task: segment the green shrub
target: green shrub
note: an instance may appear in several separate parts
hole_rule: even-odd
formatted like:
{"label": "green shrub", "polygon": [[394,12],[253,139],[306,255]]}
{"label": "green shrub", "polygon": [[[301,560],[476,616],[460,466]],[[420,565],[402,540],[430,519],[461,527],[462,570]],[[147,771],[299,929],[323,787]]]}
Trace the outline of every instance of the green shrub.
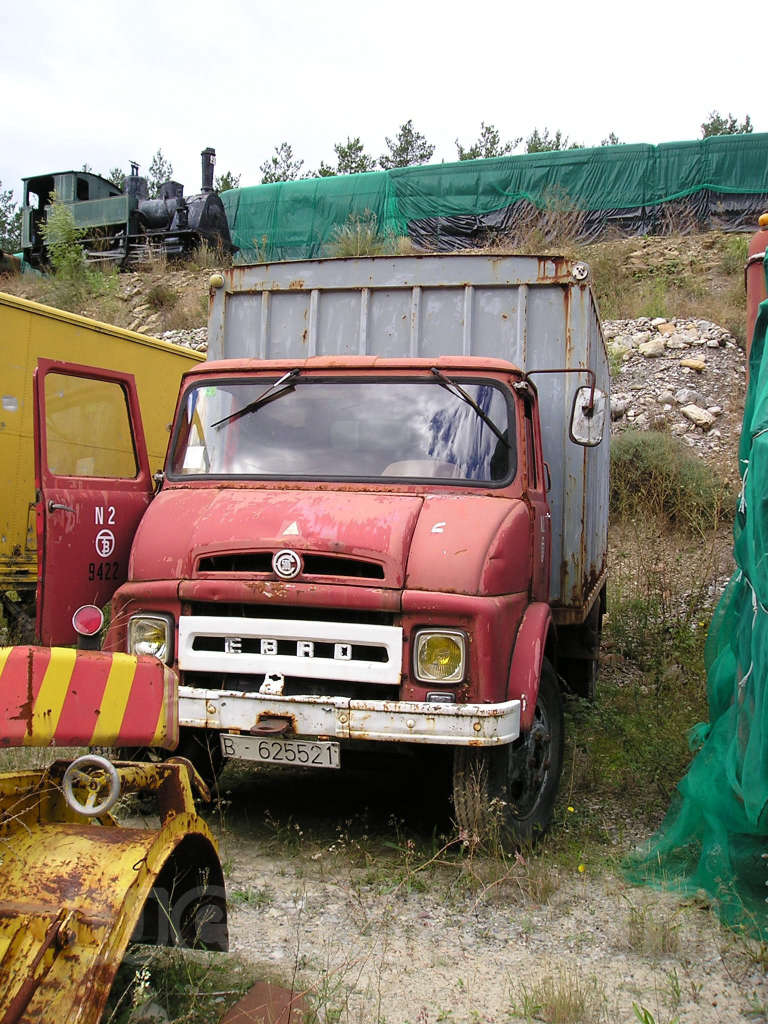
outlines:
{"label": "green shrub", "polygon": [[361,214],[351,213],[343,225],[338,225],[332,230],[329,249],[330,255],[337,257],[353,257],[369,255],[389,255],[401,253],[408,248],[408,240],[380,230],[376,213],[367,209]]}
{"label": "green shrub", "polygon": [[78,279],[83,278],[87,272],[86,257],[80,242],[85,231],[76,227],[71,209],[56,200],[55,194],[51,195],[52,200],[46,221],[41,228],[53,272],[63,278]]}
{"label": "green shrub", "polygon": [[680,439],[664,432],[627,430],[611,440],[610,512],[616,517],[658,516],[690,532],[704,535],[726,517],[731,504],[728,486],[713,469],[689,451]]}
{"label": "green shrub", "polygon": [[52,274],[45,282],[43,299],[53,306],[82,314],[90,299],[108,297],[116,290],[117,276],[114,268],[104,271],[90,267],[81,243],[85,231],[76,227],[70,207],[58,202],[53,192],[46,222],[41,228],[48,253]]}
{"label": "green shrub", "polygon": [[159,280],[151,284],[146,293],[146,300],[148,304],[153,310],[158,311],[166,309],[172,309],[177,303],[179,296],[177,291],[164,280]]}
{"label": "green shrub", "polygon": [[743,274],[748,255],[749,239],[748,235],[734,234],[726,237],[723,242],[720,264],[720,269],[725,273],[739,277]]}

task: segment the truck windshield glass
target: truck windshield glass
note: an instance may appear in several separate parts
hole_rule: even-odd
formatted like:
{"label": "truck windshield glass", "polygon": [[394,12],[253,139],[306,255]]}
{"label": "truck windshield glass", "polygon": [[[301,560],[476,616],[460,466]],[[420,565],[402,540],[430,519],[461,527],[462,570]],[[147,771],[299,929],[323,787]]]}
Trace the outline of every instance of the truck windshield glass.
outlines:
{"label": "truck windshield glass", "polygon": [[[442,386],[438,380],[317,380],[296,378],[289,389],[276,391],[274,400],[261,404],[257,400],[274,381],[207,381],[191,388],[185,395],[171,459],[170,474],[175,477],[250,477],[353,480],[377,478],[433,479],[485,483],[508,481],[516,472],[514,424],[504,387],[487,381],[460,379],[462,387],[503,436],[499,437],[464,399]],[[252,406],[248,415],[232,415]]]}

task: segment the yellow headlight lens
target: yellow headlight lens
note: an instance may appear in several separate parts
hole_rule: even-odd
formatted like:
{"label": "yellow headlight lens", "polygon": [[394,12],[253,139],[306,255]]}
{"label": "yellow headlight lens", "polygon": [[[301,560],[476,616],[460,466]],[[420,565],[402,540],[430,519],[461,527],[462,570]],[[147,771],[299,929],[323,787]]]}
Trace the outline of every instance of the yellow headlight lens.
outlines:
{"label": "yellow headlight lens", "polygon": [[416,668],[417,678],[423,681],[446,682],[457,682],[462,680],[464,673],[464,639],[461,634],[424,632],[417,635]]}
{"label": "yellow headlight lens", "polygon": [[128,640],[129,653],[137,655],[152,655],[167,663],[170,649],[170,629],[169,624],[165,619],[157,617],[135,617],[129,621]]}

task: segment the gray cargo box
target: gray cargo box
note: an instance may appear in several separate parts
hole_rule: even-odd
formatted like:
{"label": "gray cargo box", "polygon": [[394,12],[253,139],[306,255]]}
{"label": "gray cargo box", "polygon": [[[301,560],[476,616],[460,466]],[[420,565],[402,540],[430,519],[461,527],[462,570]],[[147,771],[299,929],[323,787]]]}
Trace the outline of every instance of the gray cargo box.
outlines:
{"label": "gray cargo box", "polygon": [[[378,355],[383,357],[459,355],[507,359],[524,370],[589,367],[596,373],[598,389],[609,394],[610,379],[606,352],[586,265],[556,257],[457,255],[369,257],[275,263],[232,268],[224,273],[224,286],[212,290],[208,358],[302,359],[317,355]],[[575,388],[589,382],[585,374],[549,374],[533,377],[539,393],[545,459],[551,472],[552,550],[551,599],[557,622],[580,622],[597,595],[605,575],[608,512],[609,430],[596,448],[581,448],[568,439],[568,427]]]}

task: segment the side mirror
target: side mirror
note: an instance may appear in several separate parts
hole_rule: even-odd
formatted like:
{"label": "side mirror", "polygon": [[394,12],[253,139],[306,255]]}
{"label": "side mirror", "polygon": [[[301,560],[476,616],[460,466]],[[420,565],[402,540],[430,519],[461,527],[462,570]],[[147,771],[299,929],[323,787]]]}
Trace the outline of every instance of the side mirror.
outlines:
{"label": "side mirror", "polygon": [[578,388],[574,396],[569,431],[570,440],[576,444],[588,447],[593,447],[599,445],[603,438],[607,408],[608,404],[605,393],[596,388],[594,390],[589,386],[583,386]]}

